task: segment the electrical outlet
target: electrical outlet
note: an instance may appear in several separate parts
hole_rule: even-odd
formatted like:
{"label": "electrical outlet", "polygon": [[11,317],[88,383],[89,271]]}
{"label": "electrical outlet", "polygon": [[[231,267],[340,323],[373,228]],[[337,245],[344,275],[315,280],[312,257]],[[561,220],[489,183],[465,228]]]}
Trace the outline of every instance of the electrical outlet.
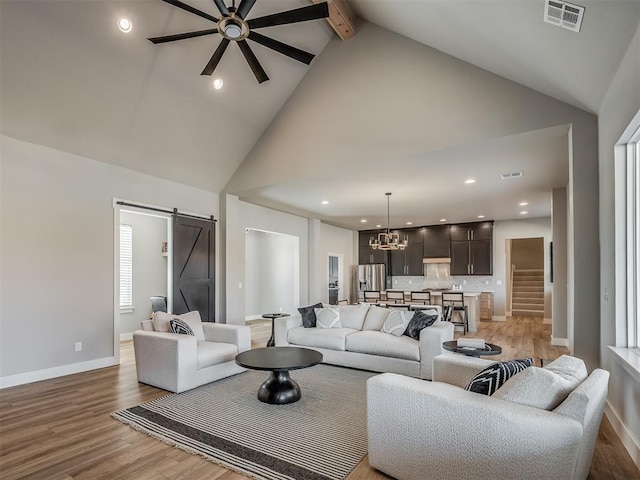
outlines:
{"label": "electrical outlet", "polygon": [[283,307],[280,306],[279,308],[279,312],[282,312],[283,311]]}
{"label": "electrical outlet", "polygon": [[408,282],[411,286],[412,282],[410,279]]}
{"label": "electrical outlet", "polygon": [[75,352],[79,352],[82,351],[82,342],[75,342]]}
{"label": "electrical outlet", "polygon": [[238,282],[238,288],[241,289],[242,289],[242,282]]}
{"label": "electrical outlet", "polygon": [[609,295],[608,288],[605,287],[603,290],[603,296],[605,301],[608,301],[609,299]]}
{"label": "electrical outlet", "polygon": [[503,284],[502,280],[497,280],[496,283],[497,286],[501,286]]}
{"label": "electrical outlet", "polygon": [[465,284],[468,282],[465,280],[463,280],[462,283]]}

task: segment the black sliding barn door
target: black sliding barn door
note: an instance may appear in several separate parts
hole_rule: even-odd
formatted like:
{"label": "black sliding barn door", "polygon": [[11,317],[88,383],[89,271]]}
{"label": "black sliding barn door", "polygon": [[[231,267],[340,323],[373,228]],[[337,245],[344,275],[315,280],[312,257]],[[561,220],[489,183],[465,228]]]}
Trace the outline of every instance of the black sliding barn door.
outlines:
{"label": "black sliding barn door", "polygon": [[172,219],[173,245],[172,249],[173,261],[173,288],[172,309],[174,314],[181,314],[190,311],[199,310],[203,322],[215,322],[215,222],[188,218],[174,215]]}

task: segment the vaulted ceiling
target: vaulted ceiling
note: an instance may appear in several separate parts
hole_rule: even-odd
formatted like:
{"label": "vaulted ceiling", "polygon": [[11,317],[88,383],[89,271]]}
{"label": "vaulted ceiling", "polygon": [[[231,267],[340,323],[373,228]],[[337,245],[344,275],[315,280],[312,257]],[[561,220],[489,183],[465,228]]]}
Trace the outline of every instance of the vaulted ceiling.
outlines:
{"label": "vaulted ceiling", "polygon": [[[444,217],[452,221],[471,220],[482,214],[491,219],[519,218],[518,201],[529,200],[529,216],[544,216],[550,213],[550,190],[567,184],[567,134],[572,117],[597,113],[613,75],[640,21],[640,3],[636,0],[587,0],[582,32],[575,33],[544,23],[542,0],[488,1],[349,0],[359,19],[354,39],[339,41],[324,20],[270,28],[268,35],[318,55],[310,67],[258,45],[253,50],[272,80],[259,85],[235,45],[228,49],[214,75],[225,80],[222,90],[213,90],[210,77],[199,75],[220,40],[215,35],[155,46],[145,38],[212,27],[211,22],[156,0],[93,1],[79,0],[0,0],[0,126],[3,134],[210,190],[235,194],[246,200],[356,229],[385,221],[385,191],[393,191],[392,212],[396,225],[434,223]],[[256,17],[310,4],[307,0],[258,0],[249,17]],[[218,16],[213,0],[187,0],[194,7]],[[115,25],[121,15],[133,19],[133,32],[124,35]],[[498,174],[524,170],[523,178],[502,182]],[[469,187],[461,183],[468,175],[478,179]]]}

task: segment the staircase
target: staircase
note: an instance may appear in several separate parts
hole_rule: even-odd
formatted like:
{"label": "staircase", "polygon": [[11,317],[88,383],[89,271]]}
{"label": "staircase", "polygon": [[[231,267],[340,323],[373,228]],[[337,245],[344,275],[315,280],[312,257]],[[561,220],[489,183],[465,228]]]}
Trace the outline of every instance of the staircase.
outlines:
{"label": "staircase", "polygon": [[544,317],[544,270],[515,270],[513,273],[512,296],[512,316]]}

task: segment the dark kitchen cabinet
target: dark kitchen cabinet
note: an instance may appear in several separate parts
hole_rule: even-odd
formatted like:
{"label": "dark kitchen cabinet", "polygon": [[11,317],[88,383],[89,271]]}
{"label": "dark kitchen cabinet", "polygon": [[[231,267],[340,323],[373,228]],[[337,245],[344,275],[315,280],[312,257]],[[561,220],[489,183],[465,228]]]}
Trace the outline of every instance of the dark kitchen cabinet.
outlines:
{"label": "dark kitchen cabinet", "polygon": [[423,228],[423,258],[450,258],[450,240],[449,225],[438,225]]}
{"label": "dark kitchen cabinet", "polygon": [[451,265],[450,270],[452,275],[492,275],[492,267],[493,263],[492,252],[492,242],[493,222],[479,222],[466,224],[451,225],[450,229]]}
{"label": "dark kitchen cabinet", "polygon": [[390,270],[392,276],[423,276],[423,242],[424,228],[415,228],[413,229],[404,229],[392,231],[398,233],[401,242],[406,238],[408,242],[407,247],[403,250],[390,251]]}
{"label": "dark kitchen cabinet", "polygon": [[370,240],[377,238],[377,235],[386,230],[372,230],[368,231],[363,231],[359,232],[359,265],[372,264],[378,264],[380,263],[387,264],[388,256],[386,251],[380,250],[374,250],[369,244]]}

